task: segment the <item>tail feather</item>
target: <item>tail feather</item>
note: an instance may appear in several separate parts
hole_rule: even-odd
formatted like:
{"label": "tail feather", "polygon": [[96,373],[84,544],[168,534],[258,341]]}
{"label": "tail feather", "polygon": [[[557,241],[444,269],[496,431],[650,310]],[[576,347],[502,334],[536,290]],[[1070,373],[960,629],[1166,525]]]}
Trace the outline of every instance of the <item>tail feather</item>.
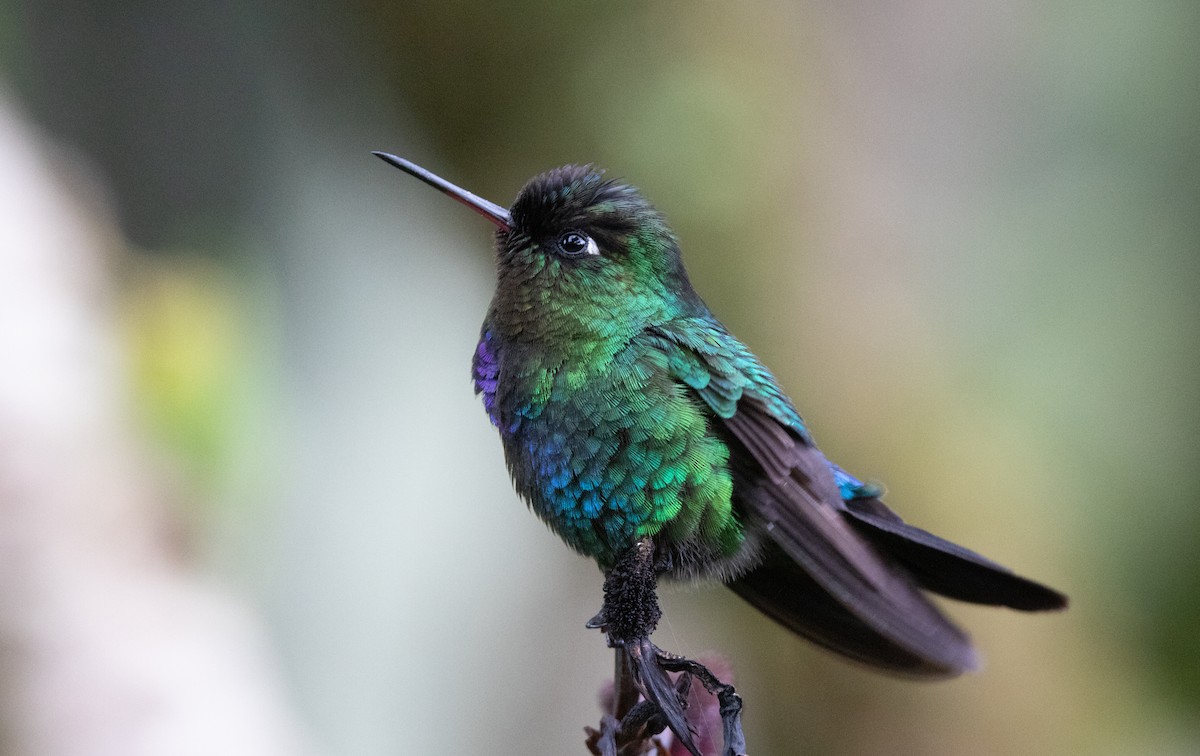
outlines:
{"label": "tail feather", "polygon": [[978,604],[1004,606],[1023,611],[1040,611],[1063,609],[1067,604],[1066,596],[1046,586],[1018,575],[1007,568],[963,547],[908,524],[876,498],[851,499],[846,502],[846,518],[863,537],[902,566],[913,576],[921,587],[947,597]]}
{"label": "tail feather", "polygon": [[868,665],[906,676],[930,678],[948,678],[976,668],[979,662],[965,637],[961,638],[959,651],[949,658],[907,648],[895,642],[886,634],[866,623],[849,610],[778,547],[772,547],[760,565],[730,584],[731,589],[755,607],[792,631],[829,650]]}

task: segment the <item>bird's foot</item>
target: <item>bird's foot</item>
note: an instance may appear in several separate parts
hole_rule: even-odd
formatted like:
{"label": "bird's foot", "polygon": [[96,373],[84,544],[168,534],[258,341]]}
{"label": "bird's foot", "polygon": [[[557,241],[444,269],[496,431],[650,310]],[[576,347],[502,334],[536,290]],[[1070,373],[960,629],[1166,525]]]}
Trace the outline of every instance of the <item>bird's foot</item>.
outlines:
{"label": "bird's foot", "polygon": [[698,679],[707,691],[717,698],[722,725],[724,749],[723,756],[745,756],[747,750],[741,724],[742,700],[732,685],[721,681],[705,666],[695,661],[656,649],[658,665],[669,672],[680,673],[680,680]]}
{"label": "bird's foot", "polygon": [[[622,714],[620,702],[615,705],[619,716],[605,715],[598,730],[587,727],[589,749],[597,756],[640,756],[646,753],[666,753],[658,743],[650,745],[650,739],[669,728],[678,742],[694,756],[704,756],[696,742],[697,734],[715,744],[716,720],[708,720],[701,705],[689,719],[689,701],[693,680],[697,681],[717,699],[723,745],[720,756],[745,756],[746,748],[741,723],[741,700],[733,686],[723,682],[702,663],[660,650],[648,638],[640,638],[617,643],[619,663],[623,663],[625,676],[635,689],[636,701]],[[615,695],[619,702],[621,682],[619,673]]]}
{"label": "bird's foot", "polygon": [[[588,747],[599,756],[640,756],[645,753],[651,738],[669,727],[678,742],[694,756],[702,756],[696,743],[695,732],[706,728],[702,710],[693,712],[693,723],[688,723],[688,703],[693,679],[699,681],[717,700],[724,746],[721,756],[744,756],[746,749],[740,721],[741,700],[732,686],[723,682],[706,667],[698,662],[662,651],[648,639],[662,614],[657,602],[653,543],[645,538],[625,552],[605,577],[603,609],[586,624],[605,633],[608,645],[617,651],[612,714],[604,717],[599,730],[589,728]],[[709,729],[715,731],[715,720]]]}

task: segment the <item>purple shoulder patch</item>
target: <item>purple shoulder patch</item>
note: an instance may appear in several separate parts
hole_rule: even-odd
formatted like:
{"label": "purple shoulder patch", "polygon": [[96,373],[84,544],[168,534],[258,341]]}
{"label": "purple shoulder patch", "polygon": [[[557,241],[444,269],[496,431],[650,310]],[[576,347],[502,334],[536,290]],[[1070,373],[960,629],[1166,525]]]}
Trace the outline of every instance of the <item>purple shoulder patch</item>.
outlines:
{"label": "purple shoulder patch", "polygon": [[493,425],[500,426],[495,408],[495,397],[499,368],[498,357],[491,343],[491,331],[485,331],[482,336],[475,351],[472,364],[472,375],[476,393],[482,396],[485,408]]}

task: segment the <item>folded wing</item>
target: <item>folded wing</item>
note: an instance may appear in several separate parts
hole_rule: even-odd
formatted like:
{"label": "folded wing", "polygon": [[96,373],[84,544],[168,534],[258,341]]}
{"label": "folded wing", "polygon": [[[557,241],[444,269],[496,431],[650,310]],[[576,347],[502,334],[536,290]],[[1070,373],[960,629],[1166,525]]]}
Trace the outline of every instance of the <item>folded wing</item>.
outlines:
{"label": "folded wing", "polygon": [[920,587],[963,600],[1030,610],[1062,607],[1066,601],[1061,595],[972,552],[903,522],[874,496],[844,499],[834,468],[813,443],[799,415],[768,372],[749,351],[714,321],[698,318],[674,323],[656,332],[676,378],[694,390],[713,412],[715,428],[730,440],[735,468],[735,498],[748,527],[760,528],[770,539],[762,563],[730,585],[736,592],[765,613],[806,638],[858,661],[904,674],[927,676],[952,676],[977,667],[978,659],[967,637],[924,596]]}

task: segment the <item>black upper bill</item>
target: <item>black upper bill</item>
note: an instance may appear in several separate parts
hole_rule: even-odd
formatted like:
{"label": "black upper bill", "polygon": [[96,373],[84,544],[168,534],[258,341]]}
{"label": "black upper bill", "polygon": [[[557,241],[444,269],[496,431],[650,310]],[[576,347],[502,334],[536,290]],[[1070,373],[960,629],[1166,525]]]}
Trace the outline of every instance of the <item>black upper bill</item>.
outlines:
{"label": "black upper bill", "polygon": [[415,177],[474,210],[490,220],[503,230],[507,231],[511,229],[511,216],[507,210],[493,203],[459,187],[408,160],[384,152],[374,151],[372,154]]}

